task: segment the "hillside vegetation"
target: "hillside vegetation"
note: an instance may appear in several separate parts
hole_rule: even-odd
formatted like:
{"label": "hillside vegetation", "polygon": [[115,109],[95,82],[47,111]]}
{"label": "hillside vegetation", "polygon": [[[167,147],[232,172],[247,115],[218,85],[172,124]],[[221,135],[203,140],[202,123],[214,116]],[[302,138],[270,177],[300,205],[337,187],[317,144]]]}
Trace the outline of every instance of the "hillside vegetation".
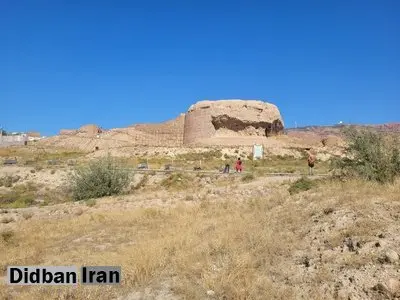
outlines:
{"label": "hillside vegetation", "polygon": [[[43,169],[26,173],[22,167],[14,167],[16,174],[8,174],[7,185],[0,188],[7,196],[2,195],[0,217],[0,247],[2,276],[9,265],[116,265],[122,268],[123,284],[118,286],[64,287],[7,286],[2,281],[0,288],[1,299],[277,299],[398,299],[400,295],[399,267],[400,231],[400,182],[398,168],[398,145],[394,137],[363,131],[347,132],[347,157],[336,159],[334,163],[316,164],[317,171],[330,171],[333,176],[323,177],[301,176],[307,169],[305,161],[283,157],[272,160],[244,163],[252,172],[244,174],[212,174],[173,172],[162,174],[126,174],[120,167],[118,161],[108,158],[97,160],[69,169]],[[291,176],[265,176],[265,167],[295,168]],[[46,203],[38,200],[59,189],[69,195],[65,199]],[[18,182],[12,182],[17,173],[20,177]],[[213,152],[209,159],[218,161]],[[71,189],[61,189],[65,185]]]}

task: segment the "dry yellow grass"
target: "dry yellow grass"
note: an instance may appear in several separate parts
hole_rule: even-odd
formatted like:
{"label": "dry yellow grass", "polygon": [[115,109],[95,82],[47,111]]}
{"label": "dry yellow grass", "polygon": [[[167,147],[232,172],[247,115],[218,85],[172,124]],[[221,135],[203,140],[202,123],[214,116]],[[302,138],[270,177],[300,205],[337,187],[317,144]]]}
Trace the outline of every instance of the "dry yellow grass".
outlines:
{"label": "dry yellow grass", "polygon": [[[151,299],[157,295],[163,299],[207,299],[207,291],[213,290],[217,299],[297,299],[302,296],[309,299],[333,299],[336,275],[331,269],[340,273],[341,268],[352,270],[376,263],[374,251],[357,256],[352,253],[326,252],[319,263],[316,248],[327,244],[334,249],[340,247],[344,239],[349,236],[364,243],[373,242],[376,234],[400,229],[399,223],[393,223],[392,212],[400,212],[400,183],[390,186],[381,186],[355,181],[342,183],[334,182],[322,184],[316,189],[290,196],[286,186],[279,185],[268,195],[255,197],[245,201],[209,200],[167,208],[145,208],[134,210],[111,210],[88,213],[59,220],[24,220],[7,241],[1,239],[0,250],[2,272],[9,265],[122,265],[123,285],[116,287],[84,287],[72,288],[0,286],[0,298],[23,299],[110,299],[151,288],[143,299]],[[310,260],[312,266],[319,267],[309,271],[304,265]]]}

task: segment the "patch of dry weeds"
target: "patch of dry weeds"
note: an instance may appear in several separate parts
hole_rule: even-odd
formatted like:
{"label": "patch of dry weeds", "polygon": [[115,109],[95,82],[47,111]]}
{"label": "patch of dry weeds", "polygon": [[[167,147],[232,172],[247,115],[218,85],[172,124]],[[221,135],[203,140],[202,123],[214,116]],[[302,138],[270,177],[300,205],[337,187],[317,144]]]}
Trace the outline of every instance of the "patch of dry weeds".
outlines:
{"label": "patch of dry weeds", "polygon": [[[361,256],[354,253],[337,251],[319,260],[316,248],[323,248],[325,239],[333,248],[340,247],[344,239],[350,237],[357,241],[368,242],[373,240],[372,235],[385,230],[392,224],[389,213],[377,210],[384,204],[393,207],[399,203],[392,201],[399,190],[400,184],[378,188],[373,185],[356,182],[338,183],[329,182],[320,184],[314,192],[309,191],[291,196],[281,190],[246,201],[219,201],[183,202],[176,207],[129,210],[110,210],[83,214],[70,219],[52,220],[28,219],[18,228],[13,236],[13,243],[0,243],[0,252],[4,256],[1,262],[3,271],[9,265],[121,265],[123,274],[123,285],[115,287],[44,288],[36,287],[16,287],[2,286],[0,296],[4,298],[13,290],[19,293],[17,299],[60,298],[73,297],[80,299],[109,299],[158,285],[169,280],[173,294],[188,299],[205,299],[208,291],[213,291],[217,299],[297,299],[301,294],[306,298],[323,298],[336,292],[332,289],[336,277],[332,271],[340,272],[340,268],[359,268],[367,264],[376,262],[373,255],[367,252]],[[297,257],[307,257],[307,262],[298,263]]]}

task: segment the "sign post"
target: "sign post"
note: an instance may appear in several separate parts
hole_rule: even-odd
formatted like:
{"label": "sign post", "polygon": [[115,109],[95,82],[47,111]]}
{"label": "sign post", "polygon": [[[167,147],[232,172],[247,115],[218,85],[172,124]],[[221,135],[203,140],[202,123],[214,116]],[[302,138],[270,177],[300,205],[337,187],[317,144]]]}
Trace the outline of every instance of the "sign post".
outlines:
{"label": "sign post", "polygon": [[264,158],[263,157],[263,145],[259,145],[255,144],[253,146],[253,160],[260,159]]}

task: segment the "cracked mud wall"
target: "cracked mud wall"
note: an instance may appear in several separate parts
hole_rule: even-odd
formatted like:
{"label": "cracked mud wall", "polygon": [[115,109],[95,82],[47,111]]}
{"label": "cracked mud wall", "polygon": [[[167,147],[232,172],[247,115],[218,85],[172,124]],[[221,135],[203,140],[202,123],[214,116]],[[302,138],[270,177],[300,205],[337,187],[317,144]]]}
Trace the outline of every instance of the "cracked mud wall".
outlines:
{"label": "cracked mud wall", "polygon": [[183,143],[188,144],[194,143],[199,140],[212,137],[216,131],[212,123],[211,114],[211,109],[202,109],[200,110],[196,110],[188,112],[185,116],[184,126],[184,130]]}
{"label": "cracked mud wall", "polygon": [[[240,112],[238,116],[227,113],[221,113],[220,108],[214,109],[213,104],[209,105],[204,105],[190,108],[185,117],[184,126],[184,135],[183,140],[184,144],[202,143],[200,142],[206,139],[210,140],[214,137],[223,137],[235,139],[235,137],[256,137],[263,138],[283,134],[284,126],[277,109],[270,114],[268,119],[261,116],[263,109],[256,107],[248,107],[247,104],[241,104]],[[246,115],[247,110],[251,116],[251,119],[241,118],[242,114]],[[266,105],[264,110],[272,109]],[[258,109],[261,111],[253,112]]]}

